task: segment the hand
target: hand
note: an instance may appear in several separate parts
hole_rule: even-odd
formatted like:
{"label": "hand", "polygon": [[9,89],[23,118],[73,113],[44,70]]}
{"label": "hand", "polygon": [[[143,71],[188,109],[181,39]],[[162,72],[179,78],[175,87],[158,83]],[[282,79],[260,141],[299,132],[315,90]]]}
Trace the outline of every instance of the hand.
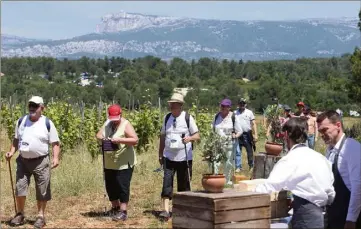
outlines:
{"label": "hand", "polygon": [[232,138],[235,139],[236,138],[236,134],[234,133],[232,133]]}
{"label": "hand", "polygon": [[59,163],[59,159],[57,158],[53,158],[52,165],[51,169],[53,169],[57,167],[58,167]]}
{"label": "hand", "polygon": [[192,139],[190,136],[187,136],[183,138],[183,143],[185,144],[189,143]]}
{"label": "hand", "polygon": [[12,152],[7,152],[5,155],[7,161],[10,161],[11,157],[15,154]]}
{"label": "hand", "polygon": [[123,138],[115,137],[110,139],[112,142],[113,143],[121,143],[122,139]]}
{"label": "hand", "polygon": [[253,138],[254,142],[257,142],[258,140],[258,136],[254,136]]}
{"label": "hand", "polygon": [[346,222],[344,226],[344,229],[355,229],[356,227],[356,223],[355,222],[347,221]]}

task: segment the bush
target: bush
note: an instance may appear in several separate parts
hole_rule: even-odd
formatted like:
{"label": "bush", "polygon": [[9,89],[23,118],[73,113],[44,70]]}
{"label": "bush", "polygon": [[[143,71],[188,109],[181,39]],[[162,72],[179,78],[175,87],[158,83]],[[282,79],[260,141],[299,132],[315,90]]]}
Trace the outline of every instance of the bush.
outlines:
{"label": "bush", "polygon": [[361,121],[358,121],[349,128],[345,128],[345,134],[350,137],[355,139],[360,142],[361,142]]}

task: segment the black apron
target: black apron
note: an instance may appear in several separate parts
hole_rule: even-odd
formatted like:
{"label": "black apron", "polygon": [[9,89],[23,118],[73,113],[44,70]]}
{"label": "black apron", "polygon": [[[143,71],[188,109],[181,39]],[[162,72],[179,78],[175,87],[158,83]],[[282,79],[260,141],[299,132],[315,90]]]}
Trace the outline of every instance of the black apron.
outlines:
{"label": "black apron", "polygon": [[[293,195],[294,200],[292,201],[293,214],[292,218],[291,223],[293,229],[314,228],[320,228],[324,229],[324,224],[323,209],[307,200],[302,198],[295,195]],[[308,147],[304,144],[299,144],[293,149],[291,150],[293,150],[300,147]]]}
{"label": "black apron", "polygon": [[[350,199],[351,193],[345,184],[341,176],[337,166],[338,162],[339,153],[344,145],[346,139],[345,135],[340,145],[340,149],[338,151],[335,155],[333,164],[332,169],[334,176],[334,184],[333,184],[336,194],[335,198],[332,204],[327,207],[327,213],[328,223],[327,228],[331,229],[335,228],[344,228],[347,216]],[[356,226],[356,228],[361,228],[361,218],[359,214]]]}

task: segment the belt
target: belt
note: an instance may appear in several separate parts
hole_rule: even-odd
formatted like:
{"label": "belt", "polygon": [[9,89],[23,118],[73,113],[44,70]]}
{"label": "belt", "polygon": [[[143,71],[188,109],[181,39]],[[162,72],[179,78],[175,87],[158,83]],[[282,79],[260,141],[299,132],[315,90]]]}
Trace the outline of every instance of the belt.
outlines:
{"label": "belt", "polygon": [[20,155],[21,158],[27,160],[36,160],[44,158],[50,155],[48,154],[46,155],[41,156],[34,158],[24,158],[24,157]]}

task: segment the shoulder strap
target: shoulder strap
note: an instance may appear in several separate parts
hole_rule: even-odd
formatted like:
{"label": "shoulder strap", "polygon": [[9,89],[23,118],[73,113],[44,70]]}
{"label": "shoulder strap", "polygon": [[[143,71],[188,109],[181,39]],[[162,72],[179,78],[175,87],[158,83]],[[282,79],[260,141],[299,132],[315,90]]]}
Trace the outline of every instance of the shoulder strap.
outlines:
{"label": "shoulder strap", "polygon": [[231,115],[233,126],[233,132],[235,132],[235,114],[236,113],[232,112],[232,117]]}
{"label": "shoulder strap", "polygon": [[50,132],[50,121],[48,117],[44,117],[46,118],[45,121],[45,122],[48,132]]}
{"label": "shoulder strap", "polygon": [[18,121],[18,130],[20,126],[21,125],[24,118],[28,116],[26,115],[22,116]]}
{"label": "shoulder strap", "polygon": [[164,127],[166,127],[166,125],[171,115],[171,113],[168,113],[165,118]]}
{"label": "shoulder strap", "polygon": [[220,113],[218,112],[215,116],[213,124],[213,130],[215,133],[215,124],[218,117]]}
{"label": "shoulder strap", "polygon": [[187,111],[185,114],[185,118],[188,129],[189,129],[190,123],[190,115]]}

